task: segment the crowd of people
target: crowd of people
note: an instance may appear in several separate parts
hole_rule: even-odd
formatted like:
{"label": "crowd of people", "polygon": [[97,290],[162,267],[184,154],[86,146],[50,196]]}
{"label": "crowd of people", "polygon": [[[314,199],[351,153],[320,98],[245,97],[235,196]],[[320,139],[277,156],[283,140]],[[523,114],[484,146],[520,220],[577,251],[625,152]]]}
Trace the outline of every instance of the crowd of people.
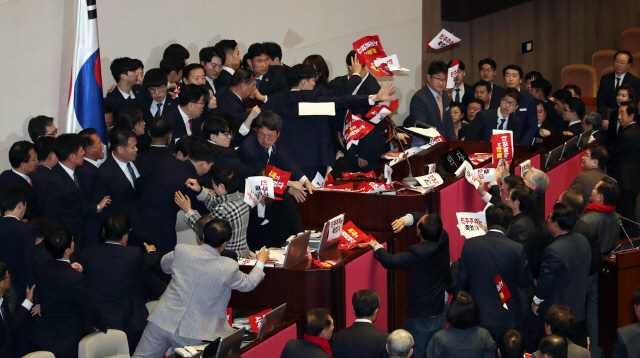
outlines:
{"label": "crowd of people", "polygon": [[[77,357],[79,340],[93,330],[119,329],[125,332],[133,357],[161,357],[166,350],[226,335],[230,328],[225,322],[231,290],[250,291],[262,281],[270,247],[305,229],[293,201],[304,202],[316,189],[311,180],[319,173],[323,178],[331,166],[334,178],[345,172],[365,172],[379,168],[382,153],[411,138],[365,116],[374,105],[394,99],[392,83],[379,84],[353,50],[346,55],[347,75],[330,79],[327,63],[317,54],[291,67],[283,64],[281,47],[273,42],[251,44],[243,58],[234,39],[200,49],[197,62],[190,63],[187,49],[175,43],[166,48],[158,67],[145,71],[142,61],[125,57],[114,59],[109,68],[116,83],[104,98],[105,127],[58,135],[53,118],[41,114],[28,121],[29,140],[17,141],[9,150],[10,169],[0,173],[0,294],[0,357],[17,357],[35,350],[52,351],[57,358]],[[317,309],[307,313],[305,339],[287,344],[282,357],[333,355],[347,357],[366,351],[374,355],[398,357],[487,356],[516,357],[525,350],[553,358],[582,353],[590,336],[591,352],[597,352],[597,274],[602,254],[611,251],[620,234],[619,217],[637,221],[640,163],[637,95],[640,81],[627,71],[634,58],[621,50],[615,56],[615,74],[603,76],[598,97],[598,112],[585,113],[578,86],[570,85],[551,94],[551,84],[535,71],[526,74],[513,63],[503,69],[506,89],[493,84],[497,64],[490,58],[478,62],[481,79],[472,86],[464,84],[465,66],[461,61],[454,88],[445,89],[448,64],[435,60],[428,68],[427,85],[412,97],[407,126],[419,121],[434,127],[448,140],[489,141],[492,129],[512,129],[515,143],[538,144],[551,133],[576,135],[590,128],[598,145],[588,148],[581,164],[585,170],[559,198],[549,218],[544,222],[543,196],[550,178],[535,168],[522,177],[509,175],[509,168],[497,168],[497,182],[477,185],[479,194],[487,203],[487,235],[466,241],[459,260],[450,264],[447,234],[437,213],[412,213],[391,223],[394,232],[416,223],[420,242],[404,253],[391,254],[374,240],[370,244],[385,268],[410,269],[412,276],[405,328],[388,334],[372,328],[380,302],[375,292],[362,291],[353,296],[356,324],[332,337],[333,322],[327,309]],[[292,174],[280,201],[264,198],[253,208],[244,202],[245,177],[264,174],[267,163]],[[348,146],[344,139],[353,114],[373,127],[358,143]],[[301,116],[298,107],[305,102],[335,102],[336,115]],[[195,231],[197,245],[177,244],[176,217]],[[249,275],[238,270],[238,258],[256,259],[256,265]],[[626,234],[637,236],[637,225],[625,222]],[[150,315],[144,303],[160,299]],[[445,291],[454,297],[450,305],[445,302]],[[503,283],[504,291],[496,291],[497,282]],[[626,339],[627,350],[635,344]]]}

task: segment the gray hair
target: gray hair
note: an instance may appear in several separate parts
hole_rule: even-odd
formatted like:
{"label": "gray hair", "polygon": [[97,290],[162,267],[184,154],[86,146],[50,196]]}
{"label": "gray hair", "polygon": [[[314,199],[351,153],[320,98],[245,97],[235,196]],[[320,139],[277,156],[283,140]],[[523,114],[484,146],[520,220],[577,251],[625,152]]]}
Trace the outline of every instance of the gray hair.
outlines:
{"label": "gray hair", "polygon": [[408,356],[414,344],[414,340],[412,336],[408,331],[401,329],[397,329],[390,334],[387,339],[387,348],[389,352],[390,357],[399,357],[403,358]]}
{"label": "gray hair", "polygon": [[600,114],[598,112],[594,111],[588,111],[586,115],[585,124],[593,126],[593,130],[601,130],[602,128],[602,118]]}
{"label": "gray hair", "polygon": [[532,173],[529,179],[530,183],[536,186],[534,192],[536,195],[540,195],[544,193],[549,184],[549,178],[544,172],[540,170],[535,168],[531,168],[530,171]]}

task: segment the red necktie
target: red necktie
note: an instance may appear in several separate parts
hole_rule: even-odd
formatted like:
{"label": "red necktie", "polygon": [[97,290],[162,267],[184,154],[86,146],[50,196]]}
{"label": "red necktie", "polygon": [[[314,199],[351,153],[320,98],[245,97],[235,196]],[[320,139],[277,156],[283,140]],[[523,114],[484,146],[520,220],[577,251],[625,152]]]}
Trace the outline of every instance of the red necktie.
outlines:
{"label": "red necktie", "polygon": [[189,124],[191,135],[193,135],[193,118],[190,118],[188,122]]}

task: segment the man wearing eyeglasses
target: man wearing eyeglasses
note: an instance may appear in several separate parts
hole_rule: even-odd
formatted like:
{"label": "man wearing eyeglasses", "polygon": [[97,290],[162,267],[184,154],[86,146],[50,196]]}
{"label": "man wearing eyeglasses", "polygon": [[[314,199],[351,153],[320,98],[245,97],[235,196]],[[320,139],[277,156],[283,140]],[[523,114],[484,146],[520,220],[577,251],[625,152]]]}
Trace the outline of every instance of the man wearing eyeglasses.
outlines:
{"label": "man wearing eyeglasses", "polygon": [[457,140],[454,128],[453,121],[449,109],[449,98],[445,89],[446,85],[448,68],[445,62],[441,61],[434,61],[429,65],[427,79],[427,85],[420,90],[411,98],[410,109],[411,126],[417,121],[419,121],[435,127],[446,140]]}
{"label": "man wearing eyeglasses", "polygon": [[501,101],[500,107],[495,109],[488,109],[477,114],[474,120],[470,124],[466,140],[473,141],[491,141],[492,131],[496,129],[501,130],[509,130],[513,132],[513,139],[514,143],[518,143],[519,133],[519,117],[514,113],[518,107],[523,95],[516,88],[507,88],[504,91]]}
{"label": "man wearing eyeglasses", "polygon": [[537,120],[537,106],[535,97],[526,91],[522,92],[520,89],[522,83],[523,71],[518,65],[510,64],[503,69],[504,82],[506,88],[514,88],[521,92],[522,97],[517,113],[520,119],[520,123],[519,132],[521,136],[517,143],[530,145],[538,131]]}
{"label": "man wearing eyeglasses", "polygon": [[201,130],[201,116],[203,112],[205,104],[205,96],[206,90],[198,85],[189,84],[182,87],[178,101],[178,107],[166,114],[173,120],[173,133],[174,143],[178,141],[183,135],[199,135]]}
{"label": "man wearing eyeglasses", "polygon": [[214,94],[220,89],[220,84],[216,84],[216,79],[219,77],[222,70],[224,55],[218,49],[213,46],[209,46],[201,49],[199,53],[200,63],[205,69],[206,79],[206,85],[213,90]]}
{"label": "man wearing eyeglasses", "polygon": [[614,55],[614,72],[602,76],[597,94],[597,109],[603,118],[609,118],[607,110],[617,108],[617,103],[616,99],[617,89],[622,85],[629,85],[633,88],[635,93],[640,93],[640,79],[628,72],[633,63],[633,56],[629,51],[621,50]]}
{"label": "man wearing eyeglasses", "polygon": [[581,99],[572,97],[568,99],[564,105],[563,114],[564,121],[568,122],[568,127],[562,134],[575,136],[582,133],[582,119],[585,113],[585,104]]}
{"label": "man wearing eyeglasses", "polygon": [[494,80],[497,74],[496,70],[497,66],[495,61],[490,58],[486,58],[479,61],[478,65],[479,75],[480,79],[486,81],[490,83],[492,87],[491,92],[491,98],[489,107],[491,109],[500,107],[502,95],[503,95],[504,88],[494,84]]}
{"label": "man wearing eyeglasses", "polygon": [[144,77],[142,86],[149,92],[149,96],[142,96],[138,101],[138,106],[142,111],[146,127],[148,127],[150,119],[170,112],[170,111],[178,106],[178,101],[170,96],[167,96],[167,85],[168,79],[166,73],[158,68],[154,68],[147,71]]}

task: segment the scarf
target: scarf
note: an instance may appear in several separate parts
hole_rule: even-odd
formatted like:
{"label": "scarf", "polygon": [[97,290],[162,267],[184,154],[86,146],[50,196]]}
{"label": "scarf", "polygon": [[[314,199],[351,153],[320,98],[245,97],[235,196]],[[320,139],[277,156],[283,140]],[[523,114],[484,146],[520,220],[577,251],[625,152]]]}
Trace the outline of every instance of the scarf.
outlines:
{"label": "scarf", "polygon": [[330,355],[332,355],[331,348],[329,344],[328,340],[325,339],[317,336],[312,336],[305,333],[303,337],[303,339],[316,344],[326,352]]}
{"label": "scarf", "polygon": [[614,211],[615,207],[611,205],[599,204],[595,203],[591,203],[586,207],[584,212],[586,213],[590,211],[597,211],[601,212],[610,213]]}

